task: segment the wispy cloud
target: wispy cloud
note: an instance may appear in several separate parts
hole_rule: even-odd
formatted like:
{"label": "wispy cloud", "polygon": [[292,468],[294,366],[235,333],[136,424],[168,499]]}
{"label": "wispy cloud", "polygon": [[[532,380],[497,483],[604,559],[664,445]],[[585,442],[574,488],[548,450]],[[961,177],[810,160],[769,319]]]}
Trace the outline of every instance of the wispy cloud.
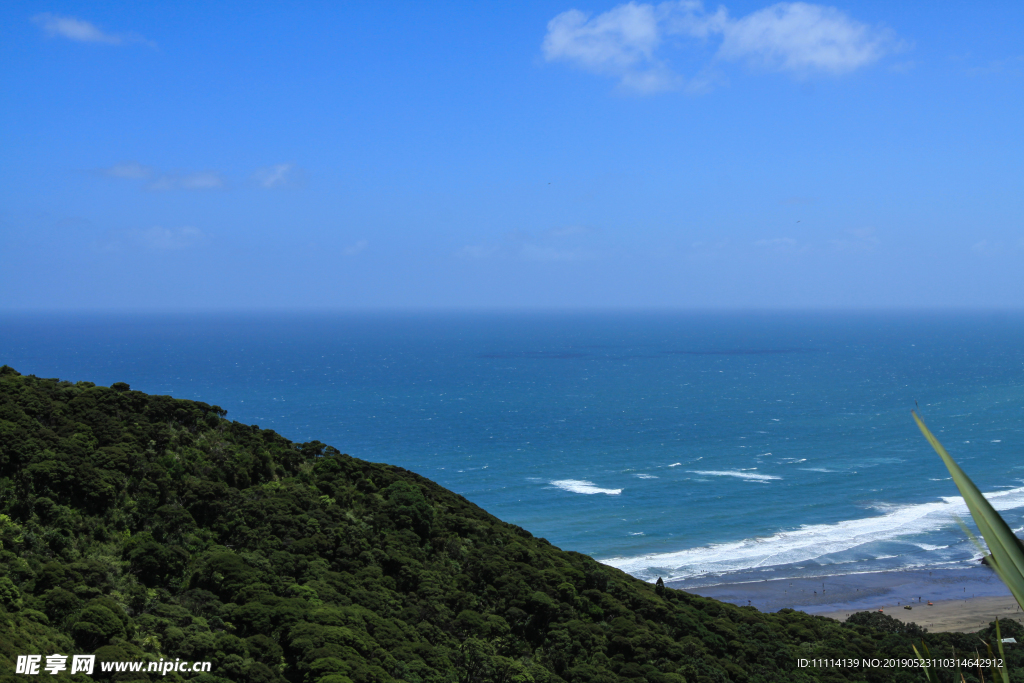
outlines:
{"label": "wispy cloud", "polygon": [[119,34],[107,33],[88,21],[72,17],[52,14],[47,12],[33,16],[32,21],[41,27],[48,37],[59,37],[79,42],[115,45],[121,45],[131,43],[144,44],[153,47],[157,44],[135,33]]}
{"label": "wispy cloud", "polygon": [[561,13],[549,22],[542,47],[545,58],[549,61],[563,61],[588,71],[618,78],[623,87],[641,92],[654,92],[675,87],[679,79],[655,53],[661,42],[664,32],[662,24],[663,12],[654,6],[629,2],[592,18],[575,9]]}
{"label": "wispy cloud", "polygon": [[355,255],[365,250],[368,246],[368,241],[364,239],[365,240],[360,240],[344,249],[344,254],[350,256]]}
{"label": "wispy cloud", "polygon": [[798,244],[796,239],[785,237],[781,237],[779,238],[762,239],[754,242],[753,245],[757,247],[779,249],[790,249],[795,248]]}
{"label": "wispy cloud", "polygon": [[149,181],[142,184],[146,189],[157,191],[182,190],[201,190],[224,189],[228,184],[220,173],[213,171],[185,172],[163,172],[135,161],[123,161],[109,167],[97,169],[93,172],[103,176],[122,180],[139,181]]}
{"label": "wispy cloud", "polygon": [[579,225],[571,225],[569,226],[556,228],[546,231],[545,236],[556,238],[574,237],[590,235],[597,233],[598,231],[590,227]]}
{"label": "wispy cloud", "polygon": [[466,245],[456,253],[458,257],[469,259],[479,259],[486,258],[494,254],[498,251],[498,247],[485,245]]}
{"label": "wispy cloud", "polygon": [[[162,171],[135,161],[123,161],[109,167],[97,169],[91,172],[102,176],[124,180],[145,181],[140,186],[152,191],[193,190],[213,190],[228,189],[229,182],[221,172],[211,170],[197,171]],[[303,171],[293,163],[284,163],[258,169],[252,174],[251,179],[257,187],[264,189],[276,189],[290,187],[300,187],[304,184],[305,178]]]}
{"label": "wispy cloud", "polygon": [[258,169],[255,173],[253,177],[257,184],[264,189],[272,189],[293,186],[301,183],[301,173],[295,164],[289,162]]}
{"label": "wispy cloud", "polygon": [[588,242],[600,230],[580,225],[571,225],[535,232],[518,230],[505,235],[505,243],[500,245],[489,244],[466,245],[456,252],[456,256],[466,259],[478,259],[497,258],[534,261],[576,261],[593,259],[600,256],[599,252],[588,246]]}
{"label": "wispy cloud", "polygon": [[969,75],[974,76],[979,76],[995,74],[1006,72],[1020,72],[1024,67],[1024,55],[1018,55],[1003,59],[990,61],[987,65],[966,68],[964,72]]}
{"label": "wispy cloud", "polygon": [[[718,79],[709,70],[712,61],[741,61],[757,68],[803,75],[814,73],[841,75],[875,62],[898,46],[892,31],[856,21],[835,8],[801,2],[776,4],[737,19],[730,18],[724,6],[709,14],[697,0],[677,0],[656,5],[630,2],[593,17],[574,9],[559,14],[548,23],[542,49],[546,61],[560,61],[597,74],[615,77],[623,89],[641,93],[651,93],[685,86],[697,90],[707,88]],[[687,38],[694,44],[703,44],[713,38],[721,39],[715,57],[695,76],[686,80],[670,67],[667,52],[681,42],[665,40],[671,37]]]}
{"label": "wispy cloud", "polygon": [[137,240],[145,247],[155,250],[178,250],[190,247],[200,242],[204,237],[203,233],[195,227],[183,227],[172,229],[153,227],[137,233]]}
{"label": "wispy cloud", "polygon": [[521,257],[528,260],[543,261],[575,261],[594,259],[597,255],[589,250],[566,248],[560,248],[548,245],[526,244],[520,248],[519,253]]}
{"label": "wispy cloud", "polygon": [[838,239],[831,240],[830,244],[835,249],[841,251],[860,251],[858,252],[870,251],[879,245],[880,241],[876,235],[874,227],[867,227],[847,230],[845,235]]}
{"label": "wispy cloud", "polygon": [[106,176],[116,178],[137,180],[150,178],[154,173],[153,169],[133,161],[128,161],[116,164],[108,168],[100,169],[99,173]]}
{"label": "wispy cloud", "polygon": [[832,74],[846,73],[877,61],[894,42],[890,31],[873,27],[850,18],[836,8],[797,2],[776,4],[725,25],[719,57],[732,60],[745,60],[757,66],[775,70],[804,73],[817,71]]}
{"label": "wispy cloud", "polygon": [[[1006,255],[1012,251],[1012,245],[1007,245],[1003,242],[998,240],[983,239],[971,245],[970,250],[976,254],[986,256],[1002,256]],[[1024,238],[1017,244],[1021,247],[1024,247]]]}
{"label": "wispy cloud", "polygon": [[183,174],[163,174],[147,186],[150,190],[159,191],[178,190],[204,190],[223,189],[227,186],[224,179],[218,172],[208,171]]}
{"label": "wispy cloud", "polygon": [[122,251],[128,249],[152,251],[175,251],[187,249],[197,245],[204,241],[206,237],[199,229],[191,226],[168,228],[155,226],[146,229],[128,230],[117,232],[112,235],[104,242],[98,245],[98,249],[102,251]]}

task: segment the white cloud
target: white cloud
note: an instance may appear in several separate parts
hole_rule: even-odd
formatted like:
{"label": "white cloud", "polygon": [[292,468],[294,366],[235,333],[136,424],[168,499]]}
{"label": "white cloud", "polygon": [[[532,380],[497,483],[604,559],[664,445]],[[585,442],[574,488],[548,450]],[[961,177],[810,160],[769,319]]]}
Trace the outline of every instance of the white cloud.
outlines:
{"label": "white cloud", "polygon": [[[709,14],[697,0],[680,0],[656,5],[628,2],[592,18],[578,10],[569,10],[558,15],[548,23],[542,49],[546,61],[562,61],[591,72],[618,78],[621,87],[646,94],[679,87],[688,82],[672,70],[665,55],[666,37],[679,36],[699,41],[722,37],[716,56],[717,60],[746,62],[757,67],[802,74],[815,72],[836,75],[860,68],[878,60],[896,45],[891,32],[856,21],[834,8],[805,3],[779,3],[737,19],[731,19],[723,6]],[[701,73],[687,83],[691,90],[707,89],[716,79],[706,64]]]}
{"label": "white cloud", "polygon": [[564,61],[594,73],[616,76],[624,87],[642,92],[652,92],[675,87],[677,78],[654,54],[661,41],[660,13],[655,6],[630,2],[590,19],[580,10],[571,10],[561,13],[549,22],[542,48],[547,61]]}
{"label": "white cloud", "polygon": [[294,179],[296,167],[294,163],[285,163],[259,169],[254,175],[256,182],[262,187],[266,189],[272,189],[294,184]]}
{"label": "white cloud", "polygon": [[851,19],[836,8],[798,2],[777,4],[726,24],[719,56],[725,59],[744,60],[766,68],[803,73],[815,71],[837,74],[848,72],[877,61],[886,51],[892,42],[890,33]]}
{"label": "white cloud", "polygon": [[222,176],[216,172],[204,171],[184,175],[172,174],[166,174],[161,176],[147,187],[151,190],[162,191],[178,189],[195,190],[223,189],[226,185]]}
{"label": "white cloud", "polygon": [[122,162],[108,168],[100,170],[100,173],[109,177],[125,179],[147,179],[153,175],[153,169],[142,165],[137,162],[132,161],[128,162]]}
{"label": "white cloud", "polygon": [[109,44],[110,45],[119,45],[127,43],[142,43],[155,47],[153,42],[135,34],[128,34],[118,35],[104,32],[90,22],[72,17],[56,15],[49,13],[42,13],[32,17],[32,21],[41,27],[48,37],[61,37],[80,42]]}
{"label": "white cloud", "polygon": [[360,240],[355,243],[344,249],[344,253],[349,256],[357,254],[361,252],[367,248],[368,244],[368,240]]}

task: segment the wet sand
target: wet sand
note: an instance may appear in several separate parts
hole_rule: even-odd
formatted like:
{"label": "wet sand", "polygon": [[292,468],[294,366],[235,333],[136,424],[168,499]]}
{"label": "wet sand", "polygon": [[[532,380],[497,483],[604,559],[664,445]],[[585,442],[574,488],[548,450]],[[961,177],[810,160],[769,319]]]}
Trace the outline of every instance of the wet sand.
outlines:
{"label": "wet sand", "polygon": [[703,596],[741,605],[751,605],[767,613],[789,608],[843,620],[854,612],[883,610],[886,614],[905,622],[914,622],[930,631],[976,631],[987,626],[994,618],[1011,618],[1024,624],[1024,616],[1006,587],[989,568],[978,565],[951,569],[884,572],[793,579],[753,580],[706,586],[697,585],[704,577],[688,581],[670,582],[666,585]]}

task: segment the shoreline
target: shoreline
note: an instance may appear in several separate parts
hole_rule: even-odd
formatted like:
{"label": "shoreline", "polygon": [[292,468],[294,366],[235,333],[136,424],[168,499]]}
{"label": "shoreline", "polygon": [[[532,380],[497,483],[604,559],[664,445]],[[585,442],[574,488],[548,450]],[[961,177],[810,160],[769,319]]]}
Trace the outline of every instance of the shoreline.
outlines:
{"label": "shoreline", "polygon": [[955,631],[973,632],[986,627],[996,617],[1017,620],[1024,625],[1024,614],[1006,587],[989,567],[978,565],[950,569],[889,571],[799,578],[739,581],[707,586],[690,585],[701,579],[666,582],[666,586],[738,605],[751,605],[764,612],[775,612],[786,607],[843,621],[854,612],[883,610],[885,614],[904,622],[914,622],[932,632]]}

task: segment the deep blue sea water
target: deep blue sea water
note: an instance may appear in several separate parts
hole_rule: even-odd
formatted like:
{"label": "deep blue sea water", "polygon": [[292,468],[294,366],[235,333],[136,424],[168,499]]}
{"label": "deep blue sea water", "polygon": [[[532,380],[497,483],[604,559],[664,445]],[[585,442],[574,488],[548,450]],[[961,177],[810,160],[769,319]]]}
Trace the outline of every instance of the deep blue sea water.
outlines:
{"label": "deep blue sea water", "polygon": [[227,408],[229,418],[273,429],[296,441],[319,439],[357,457],[412,469],[565,549],[581,551],[643,578],[688,578],[719,584],[737,576],[775,578],[965,564],[980,555],[956,524],[956,514],[970,519],[941,463],[909,417],[916,400],[927,423],[1016,529],[1024,520],[1024,314],[581,313],[263,314],[142,315],[3,315],[0,319],[0,360],[27,374],[108,385],[119,380],[145,392],[206,401]]}

